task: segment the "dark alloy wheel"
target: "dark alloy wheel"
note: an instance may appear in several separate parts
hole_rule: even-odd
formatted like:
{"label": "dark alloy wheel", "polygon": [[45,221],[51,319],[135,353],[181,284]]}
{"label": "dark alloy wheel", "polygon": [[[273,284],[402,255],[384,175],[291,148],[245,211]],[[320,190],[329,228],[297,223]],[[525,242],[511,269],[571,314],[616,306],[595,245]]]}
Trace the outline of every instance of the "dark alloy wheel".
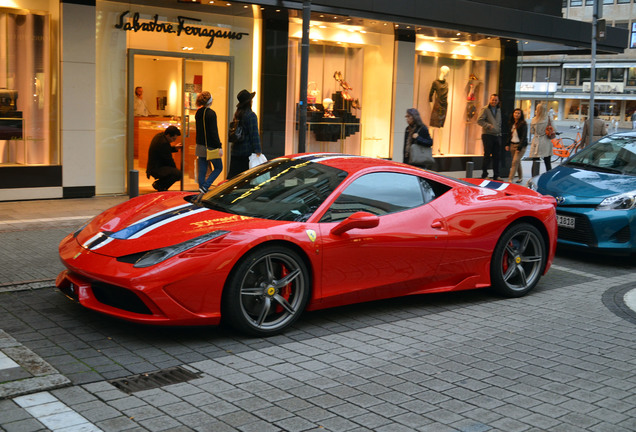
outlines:
{"label": "dark alloy wheel", "polygon": [[510,297],[519,297],[524,295],[536,286],[542,274],[545,265],[546,255],[546,247],[543,237],[535,227],[527,223],[519,223],[508,228],[499,240],[493,254],[490,271],[492,288],[501,294]]}
{"label": "dark alloy wheel", "polygon": [[267,336],[278,334],[291,325],[299,318],[307,303],[310,291],[310,281],[307,268],[302,258],[295,252],[290,249],[278,246],[268,246],[250,252],[242,259],[233,272],[226,289],[224,316],[235,329],[252,335]]}

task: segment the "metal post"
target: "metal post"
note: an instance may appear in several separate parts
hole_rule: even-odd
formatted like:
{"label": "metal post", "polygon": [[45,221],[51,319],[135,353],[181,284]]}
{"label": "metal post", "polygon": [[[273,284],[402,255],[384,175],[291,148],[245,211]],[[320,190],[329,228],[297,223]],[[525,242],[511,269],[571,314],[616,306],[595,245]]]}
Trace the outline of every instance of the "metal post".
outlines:
{"label": "metal post", "polygon": [[133,198],[138,196],[139,194],[139,174],[138,170],[129,170],[129,179],[128,184],[129,194],[129,198]]}
{"label": "metal post", "polygon": [[302,30],[301,53],[300,89],[299,114],[299,124],[298,131],[299,135],[298,146],[298,153],[304,153],[306,149],[307,107],[308,66],[309,56],[309,39],[311,12],[311,0],[303,0],[303,17]]}
{"label": "metal post", "polygon": [[592,29],[591,52],[590,88],[590,99],[588,111],[588,118],[590,126],[589,131],[589,142],[592,143],[594,132],[594,107],[595,85],[595,69],[596,57],[597,35],[597,30],[598,18],[602,16],[602,2],[598,0],[594,0],[593,11]]}
{"label": "metal post", "polygon": [[474,163],[475,162],[470,161],[466,163],[466,178],[471,178],[473,177]]}
{"label": "metal post", "polygon": [[532,177],[538,176],[540,172],[540,168],[541,160],[539,159],[534,159],[532,162],[532,167],[531,169]]}

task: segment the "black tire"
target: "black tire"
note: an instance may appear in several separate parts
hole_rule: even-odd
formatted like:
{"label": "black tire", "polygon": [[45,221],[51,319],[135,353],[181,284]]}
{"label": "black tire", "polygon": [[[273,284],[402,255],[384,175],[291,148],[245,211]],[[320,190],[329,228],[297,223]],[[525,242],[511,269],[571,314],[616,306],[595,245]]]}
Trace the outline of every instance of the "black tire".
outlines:
{"label": "black tire", "polygon": [[291,249],[279,246],[266,246],[247,253],[233,270],[225,289],[224,298],[223,318],[239,331],[255,336],[269,336],[281,333],[298,319],[306,307],[310,292],[310,280],[308,270],[302,258]]}
{"label": "black tire", "polygon": [[524,295],[534,288],[540,279],[546,262],[546,247],[544,239],[537,228],[527,223],[518,223],[508,228],[500,238],[493,253],[490,269],[492,289],[501,294],[508,297],[519,297]]}

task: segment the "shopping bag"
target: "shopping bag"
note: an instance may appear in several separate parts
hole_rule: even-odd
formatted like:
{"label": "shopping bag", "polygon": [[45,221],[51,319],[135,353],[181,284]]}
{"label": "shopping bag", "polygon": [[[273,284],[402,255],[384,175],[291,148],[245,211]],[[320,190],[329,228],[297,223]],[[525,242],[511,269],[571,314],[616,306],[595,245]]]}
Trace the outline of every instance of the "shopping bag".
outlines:
{"label": "shopping bag", "polygon": [[252,168],[267,162],[267,159],[262,152],[260,156],[256,155],[258,154],[252,153],[249,158],[249,168]]}

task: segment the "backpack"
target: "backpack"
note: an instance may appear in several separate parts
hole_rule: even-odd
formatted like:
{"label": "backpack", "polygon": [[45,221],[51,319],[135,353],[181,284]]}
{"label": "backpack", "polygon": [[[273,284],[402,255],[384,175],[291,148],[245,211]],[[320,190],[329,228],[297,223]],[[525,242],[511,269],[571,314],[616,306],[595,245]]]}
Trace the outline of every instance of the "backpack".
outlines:
{"label": "backpack", "polygon": [[228,142],[233,143],[239,143],[245,139],[245,132],[242,126],[239,121],[233,121],[230,125]]}

